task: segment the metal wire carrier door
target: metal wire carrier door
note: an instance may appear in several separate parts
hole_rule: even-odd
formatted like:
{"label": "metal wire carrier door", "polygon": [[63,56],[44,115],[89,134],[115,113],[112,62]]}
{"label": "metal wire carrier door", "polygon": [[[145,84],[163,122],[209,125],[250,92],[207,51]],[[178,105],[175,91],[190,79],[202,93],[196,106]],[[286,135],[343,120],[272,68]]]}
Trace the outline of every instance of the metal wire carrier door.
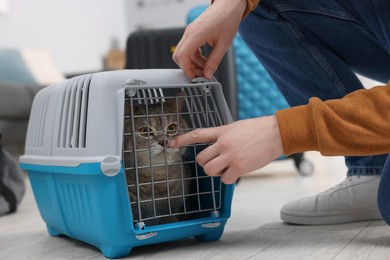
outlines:
{"label": "metal wire carrier door", "polygon": [[195,159],[198,153],[210,144],[198,144],[178,149],[168,148],[166,142],[176,136],[197,128],[212,127],[222,125],[222,118],[212,91],[213,83],[199,83],[186,86],[145,87],[140,84],[135,84],[127,89],[125,99],[123,156],[133,221],[137,229],[142,229],[146,226],[169,223],[185,220],[219,215],[218,211],[221,207],[222,195],[222,185],[219,177],[212,177],[205,175],[201,167],[196,163]]}

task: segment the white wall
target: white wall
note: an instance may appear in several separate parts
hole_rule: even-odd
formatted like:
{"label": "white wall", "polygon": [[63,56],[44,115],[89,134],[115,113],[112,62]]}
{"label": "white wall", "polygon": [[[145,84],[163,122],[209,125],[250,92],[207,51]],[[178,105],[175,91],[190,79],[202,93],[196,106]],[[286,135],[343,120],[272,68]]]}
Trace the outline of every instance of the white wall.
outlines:
{"label": "white wall", "polygon": [[[13,47],[27,49],[46,49],[51,53],[55,64],[62,73],[74,73],[94,71],[102,69],[102,58],[110,48],[112,39],[118,40],[121,48],[125,48],[126,40],[129,34],[139,28],[151,27],[157,28],[185,26],[187,13],[195,6],[209,4],[211,0],[0,0],[9,4],[9,12],[5,14],[0,13],[0,48]],[[365,78],[361,78],[367,87],[377,84]]]}
{"label": "white wall", "polygon": [[131,31],[141,28],[147,28],[151,27],[156,28],[172,27],[185,26],[188,12],[196,6],[205,5],[210,4],[211,0],[125,0],[128,25],[129,25],[128,29]]}
{"label": "white wall", "polygon": [[55,63],[62,72],[69,73],[87,72],[102,69],[102,57],[110,48],[112,39],[117,39],[121,48],[125,48],[125,44],[128,34],[141,26],[155,27],[159,28],[184,26],[187,12],[194,6],[202,4],[208,4],[210,0],[72,0],[8,0],[10,12],[6,14],[0,15],[0,48],[13,47],[27,49],[48,49],[52,55]]}

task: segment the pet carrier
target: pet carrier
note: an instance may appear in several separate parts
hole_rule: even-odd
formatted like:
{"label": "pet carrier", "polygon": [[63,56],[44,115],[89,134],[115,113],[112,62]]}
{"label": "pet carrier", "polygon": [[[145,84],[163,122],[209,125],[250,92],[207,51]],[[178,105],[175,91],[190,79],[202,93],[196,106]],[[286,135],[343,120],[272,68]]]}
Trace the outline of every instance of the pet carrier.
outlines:
{"label": "pet carrier", "polygon": [[95,245],[107,257],[113,258],[128,255],[133,247],[179,239],[192,236],[203,241],[218,240],[230,215],[234,185],[224,185],[218,177],[207,177],[195,161],[196,154],[210,144],[198,144],[179,149],[167,148],[167,141],[177,135],[197,128],[218,126],[232,122],[222,91],[220,83],[199,78],[189,82],[179,69],[157,69],[152,70],[129,70],[105,72],[79,76],[48,87],[40,91],[35,98],[30,117],[24,155],[20,159],[22,168],[27,170],[40,213],[47,226],[49,234],[53,236],[65,235]]}

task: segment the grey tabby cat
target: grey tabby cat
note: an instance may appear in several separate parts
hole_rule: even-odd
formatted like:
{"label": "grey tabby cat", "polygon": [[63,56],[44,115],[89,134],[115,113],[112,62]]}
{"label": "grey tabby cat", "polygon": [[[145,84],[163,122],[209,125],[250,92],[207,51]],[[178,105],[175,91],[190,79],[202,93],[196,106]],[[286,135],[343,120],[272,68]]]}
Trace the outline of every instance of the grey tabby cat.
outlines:
{"label": "grey tabby cat", "polygon": [[[182,195],[190,193],[191,183],[191,173],[187,164],[183,163],[183,158],[186,148],[167,148],[167,141],[178,135],[188,131],[188,125],[180,114],[183,106],[185,92],[180,92],[175,97],[171,98],[166,102],[144,105],[133,105],[134,125],[132,125],[130,104],[126,104],[125,115],[127,119],[125,122],[125,133],[135,133],[125,135],[125,151],[129,151],[125,157],[126,175],[133,216],[134,220],[139,220],[139,215],[137,201],[137,182],[138,185],[142,219],[151,218],[143,222],[146,224],[151,225],[173,222],[178,220],[177,214],[184,212],[184,201],[187,199]],[[138,169],[138,178],[135,170]],[[133,135],[135,136],[135,142],[134,144]]]}

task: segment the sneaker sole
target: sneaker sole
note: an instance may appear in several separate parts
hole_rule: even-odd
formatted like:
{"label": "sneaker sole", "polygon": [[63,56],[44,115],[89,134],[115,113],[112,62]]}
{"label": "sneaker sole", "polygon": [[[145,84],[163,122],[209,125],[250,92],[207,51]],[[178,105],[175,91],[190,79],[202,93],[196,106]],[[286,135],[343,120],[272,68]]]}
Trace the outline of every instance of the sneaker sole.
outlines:
{"label": "sneaker sole", "polygon": [[280,212],[280,218],[284,221],[291,224],[312,225],[320,225],[339,224],[357,222],[362,221],[379,220],[383,219],[378,209],[374,210],[370,210],[361,212],[348,212],[348,214],[342,213],[332,213],[328,215],[324,215],[324,212],[319,215],[309,214],[305,216],[299,215],[293,213],[285,212]]}

